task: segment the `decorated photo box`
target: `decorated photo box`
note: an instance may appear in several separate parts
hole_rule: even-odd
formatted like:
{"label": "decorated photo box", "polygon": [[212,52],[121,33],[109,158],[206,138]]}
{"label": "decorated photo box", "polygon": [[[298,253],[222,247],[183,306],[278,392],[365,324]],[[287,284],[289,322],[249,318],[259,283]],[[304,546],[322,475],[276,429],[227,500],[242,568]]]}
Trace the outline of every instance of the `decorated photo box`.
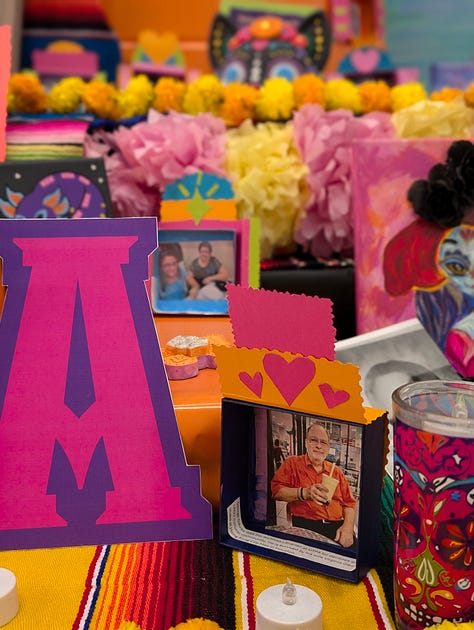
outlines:
{"label": "decorated photo box", "polygon": [[[229,308],[236,346],[216,348],[216,358],[222,391],[220,541],[224,545],[352,582],[358,583],[376,561],[381,515],[381,495],[388,440],[386,411],[362,406],[359,368],[334,360],[334,334],[330,300],[314,297],[235,287],[229,289]],[[311,321],[318,323],[318,334],[311,333]]]}
{"label": "decorated photo box", "polygon": [[153,312],[159,314],[226,315],[228,311],[226,284],[236,284],[255,287],[259,286],[259,219],[238,219],[234,192],[230,180],[216,175],[202,172],[187,175],[165,187],[160,209],[159,240],[160,245],[151,258],[150,263],[151,288],[150,297]]}

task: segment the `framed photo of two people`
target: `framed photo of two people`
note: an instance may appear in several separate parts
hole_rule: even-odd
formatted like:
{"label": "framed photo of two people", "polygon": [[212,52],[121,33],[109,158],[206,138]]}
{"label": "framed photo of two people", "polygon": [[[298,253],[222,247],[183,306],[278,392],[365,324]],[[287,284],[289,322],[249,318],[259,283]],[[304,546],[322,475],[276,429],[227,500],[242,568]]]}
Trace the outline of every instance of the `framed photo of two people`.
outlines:
{"label": "framed photo of two people", "polygon": [[222,404],[222,426],[220,538],[222,544],[356,583],[361,580],[375,562],[380,531],[382,481],[383,477],[385,420],[383,415],[369,425],[291,411],[225,398]]}
{"label": "framed photo of two people", "polygon": [[251,273],[250,224],[247,220],[203,220],[197,225],[192,221],[172,222],[168,221],[160,223],[158,230],[158,248],[152,255],[151,290],[151,303],[154,313],[217,315],[227,314],[228,310],[226,291],[226,283],[249,285]]}

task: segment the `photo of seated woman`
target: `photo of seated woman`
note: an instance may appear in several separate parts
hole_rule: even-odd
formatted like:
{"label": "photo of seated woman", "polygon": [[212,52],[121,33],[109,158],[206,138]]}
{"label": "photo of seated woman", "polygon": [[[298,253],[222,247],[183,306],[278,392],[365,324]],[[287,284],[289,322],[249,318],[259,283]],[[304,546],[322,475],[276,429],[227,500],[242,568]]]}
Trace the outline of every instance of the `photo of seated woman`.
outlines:
{"label": "photo of seated woman", "polygon": [[231,230],[199,230],[187,229],[173,230],[162,229],[159,238],[159,245],[152,256],[151,299],[152,307],[155,313],[192,314],[227,314],[228,308],[226,285],[235,281],[236,267],[236,251],[235,232]]}
{"label": "photo of seated woman", "polygon": [[185,268],[182,251],[181,247],[179,243],[165,243],[158,249],[158,273],[159,279],[157,295],[159,300],[183,300],[187,298],[189,294],[189,287],[187,281],[188,274]]}
{"label": "photo of seated woman", "polygon": [[229,272],[220,260],[212,254],[212,244],[208,241],[201,241],[198,246],[198,256],[192,260],[187,278],[187,282],[190,287],[189,295],[189,299],[208,300],[225,299],[225,284],[229,279]]}

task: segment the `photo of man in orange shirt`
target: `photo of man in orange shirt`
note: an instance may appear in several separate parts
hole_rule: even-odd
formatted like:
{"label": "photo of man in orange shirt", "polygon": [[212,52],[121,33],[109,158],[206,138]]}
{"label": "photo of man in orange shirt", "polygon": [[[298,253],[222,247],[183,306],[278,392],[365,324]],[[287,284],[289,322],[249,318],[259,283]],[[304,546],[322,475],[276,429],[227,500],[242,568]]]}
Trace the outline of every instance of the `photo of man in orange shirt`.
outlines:
{"label": "photo of man in orange shirt", "polygon": [[330,449],[330,440],[328,432],[321,424],[315,423],[310,426],[307,432],[305,441],[306,453],[302,455],[294,455],[287,457],[275,473],[271,481],[271,492],[274,500],[287,502],[293,526],[311,530],[335,541],[345,548],[354,548],[356,544],[354,529],[357,502],[353,495],[348,482],[341,469],[327,460]]}

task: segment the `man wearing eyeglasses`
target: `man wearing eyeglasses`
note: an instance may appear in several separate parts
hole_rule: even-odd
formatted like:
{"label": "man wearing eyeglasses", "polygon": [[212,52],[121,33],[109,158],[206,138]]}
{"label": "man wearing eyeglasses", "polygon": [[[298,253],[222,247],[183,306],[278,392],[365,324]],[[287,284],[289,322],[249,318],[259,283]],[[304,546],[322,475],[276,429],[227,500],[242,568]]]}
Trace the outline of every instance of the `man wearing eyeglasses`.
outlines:
{"label": "man wearing eyeglasses", "polygon": [[[293,525],[314,531],[334,540],[344,547],[349,548],[354,547],[354,528],[356,500],[353,496],[348,482],[341,469],[326,460],[330,447],[329,435],[323,426],[316,423],[308,429],[305,442],[306,454],[288,457],[277,470],[271,482],[272,495],[274,499],[287,502]],[[327,479],[323,485],[323,475],[337,479],[337,484],[331,499]]]}

